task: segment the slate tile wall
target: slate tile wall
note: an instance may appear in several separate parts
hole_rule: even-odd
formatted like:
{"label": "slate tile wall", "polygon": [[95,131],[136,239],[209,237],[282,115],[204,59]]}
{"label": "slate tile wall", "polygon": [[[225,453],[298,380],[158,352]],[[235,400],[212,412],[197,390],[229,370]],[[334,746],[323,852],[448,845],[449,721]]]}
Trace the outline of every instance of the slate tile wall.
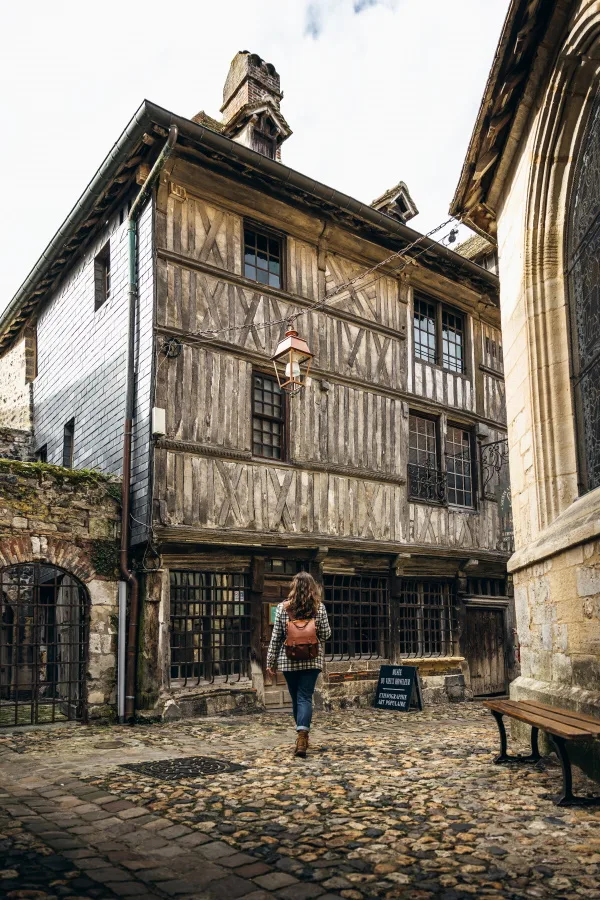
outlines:
{"label": "slate tile wall", "polygon": [[[113,217],[85,254],[68,273],[40,314],[38,322],[38,375],[34,382],[34,430],[36,448],[47,444],[48,463],[62,464],[64,426],[71,418],[75,420],[73,464],[75,468],[95,468],[105,473],[120,475],[122,471],[122,448],[125,399],[128,291],[127,235],[126,212],[125,208]],[[152,202],[144,209],[138,225],[139,305],[136,407],[136,433],[133,449],[132,469],[134,480],[134,518],[145,523],[148,480],[148,454],[150,434],[150,400],[153,299],[153,206]],[[95,311],[94,259],[109,239],[110,243],[111,275],[111,297]],[[145,530],[136,524],[135,540],[143,538]]]}

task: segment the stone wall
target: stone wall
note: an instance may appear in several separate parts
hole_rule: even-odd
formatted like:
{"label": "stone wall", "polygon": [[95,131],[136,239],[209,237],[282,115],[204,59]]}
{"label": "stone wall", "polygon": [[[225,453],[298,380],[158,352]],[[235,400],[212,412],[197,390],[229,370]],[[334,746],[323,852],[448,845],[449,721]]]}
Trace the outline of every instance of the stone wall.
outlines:
{"label": "stone wall", "polygon": [[0,426],[0,459],[5,458],[23,461],[34,461],[33,448],[33,436],[31,431]]}
{"label": "stone wall", "polygon": [[378,681],[380,666],[394,664],[418,667],[424,705],[437,705],[441,703],[464,701],[471,695],[468,689],[468,665],[463,657],[432,657],[421,659],[406,659],[395,662],[388,659],[354,660],[349,661],[337,660],[325,663],[323,673],[317,684],[315,699],[318,707],[329,710],[368,707],[372,705]]}
{"label": "stone wall", "polygon": [[24,463],[0,458],[0,568],[27,562],[38,561],[57,566],[79,579],[88,592],[90,605],[90,640],[87,679],[89,718],[113,718],[115,713],[116,691],[116,673],[118,546],[120,515],[119,501],[120,485],[95,472],[75,470],[39,463]]}
{"label": "stone wall", "polygon": [[7,352],[0,356],[0,427],[4,428],[29,431],[32,426],[32,386],[30,382],[30,369],[28,362],[31,352],[31,340],[30,333],[26,328],[21,334],[19,338]]}
{"label": "stone wall", "polygon": [[[511,686],[511,698],[534,700],[600,717],[600,542],[597,538],[597,510],[600,503],[600,488],[583,496],[542,533],[536,542],[514,557],[510,564],[514,572],[515,599],[521,658],[521,675]],[[578,755],[578,761],[587,772],[600,780],[600,748],[588,745]]]}

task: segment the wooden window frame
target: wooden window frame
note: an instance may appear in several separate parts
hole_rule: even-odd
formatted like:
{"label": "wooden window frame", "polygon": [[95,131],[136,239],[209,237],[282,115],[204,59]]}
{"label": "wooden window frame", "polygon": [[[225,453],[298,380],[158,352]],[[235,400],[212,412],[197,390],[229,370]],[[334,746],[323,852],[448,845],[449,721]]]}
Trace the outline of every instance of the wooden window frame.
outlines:
{"label": "wooden window frame", "polygon": [[[397,603],[397,627],[399,635],[399,652],[402,658],[441,658],[454,655],[456,649],[455,618],[456,591],[454,585],[449,579],[416,576],[402,579],[401,589]],[[437,596],[441,599],[439,603],[435,602]]]}
{"label": "wooden window frame", "polygon": [[63,467],[69,468],[73,468],[74,454],[75,419],[72,418],[66,422],[63,429],[63,440],[62,463]]}
{"label": "wooden window frame", "polygon": [[[434,365],[444,371],[457,375],[468,376],[469,368],[467,363],[469,351],[468,320],[468,314],[458,308],[452,306],[444,301],[416,290],[413,297],[413,358],[429,365]],[[417,355],[414,337],[414,322],[417,302],[424,302],[434,307],[435,338],[435,362]],[[454,316],[462,320],[462,370],[457,370],[444,365],[443,361],[444,357],[443,318],[444,313]]]}
{"label": "wooden window frame", "polygon": [[410,502],[416,502],[439,506],[444,505],[445,501],[442,499],[434,499],[430,497],[422,496],[411,492],[411,483],[413,479],[411,476],[411,466],[416,466],[420,468],[427,468],[419,463],[413,463],[410,461],[411,425],[411,418],[421,419],[432,423],[434,427],[435,443],[435,472],[437,473],[440,485],[441,485],[445,477],[443,465],[442,443],[441,422],[439,417],[423,412],[419,410],[409,409],[408,457],[407,462],[407,486],[408,498]]}
{"label": "wooden window frame", "polygon": [[462,431],[468,435],[469,459],[470,467],[471,489],[471,505],[466,505],[458,504],[449,500],[449,494],[450,490],[447,482],[446,490],[446,499],[447,505],[457,509],[472,510],[476,510],[477,506],[478,490],[477,467],[477,458],[475,442],[475,437],[472,429],[458,422],[448,421],[446,427],[446,431],[444,445],[444,454],[446,477],[448,483],[448,459],[452,457],[447,453],[448,443],[448,429],[452,428]]}
{"label": "wooden window frame", "polygon": [[[287,462],[289,457],[289,443],[288,439],[289,427],[289,396],[285,391],[281,391],[282,399],[282,416],[278,418],[256,411],[255,407],[254,386],[254,380],[255,376],[259,376],[269,379],[278,387],[278,383],[276,378],[272,371],[268,371],[260,368],[253,368],[252,372],[251,387],[251,405],[252,415],[251,432],[252,456],[257,459],[264,460],[268,460],[276,463]],[[280,447],[281,455],[278,457],[264,455],[255,453],[254,444],[254,423],[256,419],[262,420],[277,421],[281,423],[281,440]]]}
{"label": "wooden window frame", "polygon": [[111,264],[110,241],[107,241],[94,259],[94,285],[95,311],[98,311],[111,297]]}
{"label": "wooden window frame", "polygon": [[[246,279],[258,285],[262,288],[285,291],[287,288],[287,267],[286,263],[287,255],[287,247],[286,236],[281,232],[254,220],[244,217],[242,225],[243,230],[241,251],[242,253],[242,273]],[[251,277],[246,274],[246,263],[245,259],[246,251],[246,245],[245,234],[247,230],[252,231],[257,235],[261,235],[269,240],[276,240],[279,244],[280,255],[279,260],[280,269],[279,278],[280,282],[279,286],[262,283],[256,279]]]}

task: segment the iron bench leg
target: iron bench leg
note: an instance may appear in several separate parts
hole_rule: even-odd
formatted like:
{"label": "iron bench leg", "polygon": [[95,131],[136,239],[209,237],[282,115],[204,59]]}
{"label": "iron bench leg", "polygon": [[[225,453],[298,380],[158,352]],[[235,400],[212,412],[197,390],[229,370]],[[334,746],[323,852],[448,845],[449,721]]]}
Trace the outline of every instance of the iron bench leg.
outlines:
{"label": "iron bench leg", "polygon": [[552,795],[546,795],[546,799],[553,799],[557,806],[593,806],[600,805],[600,796],[592,797],[578,797],[572,794],[572,773],[570,760],[567,749],[567,741],[563,738],[552,735],[548,735],[555,748],[561,763],[563,780],[563,785],[561,793],[556,797]]}
{"label": "iron bench leg", "polygon": [[538,728],[532,726],[531,733],[531,754],[527,756],[519,755],[509,755],[507,752],[507,738],[506,731],[503,720],[503,714],[493,710],[492,713],[498,726],[500,738],[500,753],[494,760],[494,764],[506,764],[537,763],[541,758],[538,746]]}

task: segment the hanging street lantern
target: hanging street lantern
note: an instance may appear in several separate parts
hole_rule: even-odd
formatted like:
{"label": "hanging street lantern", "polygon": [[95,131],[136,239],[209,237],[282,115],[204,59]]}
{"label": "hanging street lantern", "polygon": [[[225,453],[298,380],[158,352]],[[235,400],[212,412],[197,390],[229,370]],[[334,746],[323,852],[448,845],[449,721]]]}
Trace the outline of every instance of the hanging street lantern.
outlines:
{"label": "hanging street lantern", "polygon": [[284,338],[280,342],[272,358],[278,382],[281,389],[293,395],[307,385],[311,363],[313,356],[305,340],[299,336],[290,322]]}

